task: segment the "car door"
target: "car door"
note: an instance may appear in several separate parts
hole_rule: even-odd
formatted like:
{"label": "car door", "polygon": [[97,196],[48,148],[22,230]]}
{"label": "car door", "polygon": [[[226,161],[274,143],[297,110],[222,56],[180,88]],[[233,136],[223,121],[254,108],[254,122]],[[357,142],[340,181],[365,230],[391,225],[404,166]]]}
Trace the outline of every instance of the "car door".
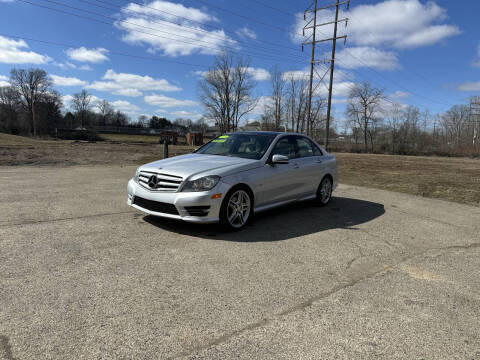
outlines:
{"label": "car door", "polygon": [[298,170],[297,168],[298,176],[302,179],[299,197],[302,198],[314,195],[323,176],[322,155],[321,151],[318,148],[309,138],[302,136],[295,136],[296,154],[294,164],[298,164]]}
{"label": "car door", "polygon": [[259,207],[296,199],[298,195],[299,184],[301,180],[297,175],[298,165],[293,161],[295,157],[295,136],[283,136],[278,140],[270,154],[270,159],[275,155],[283,155],[292,160],[287,164],[274,164],[267,162],[263,168],[258,171],[258,181],[259,196],[256,202]]}

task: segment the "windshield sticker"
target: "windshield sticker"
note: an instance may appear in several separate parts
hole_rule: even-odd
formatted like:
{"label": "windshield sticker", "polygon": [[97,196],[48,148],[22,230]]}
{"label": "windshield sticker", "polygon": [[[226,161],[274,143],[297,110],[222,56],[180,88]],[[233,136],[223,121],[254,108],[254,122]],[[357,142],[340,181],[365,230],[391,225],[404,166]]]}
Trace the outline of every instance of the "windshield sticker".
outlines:
{"label": "windshield sticker", "polygon": [[227,135],[223,135],[221,136],[220,136],[216,139],[211,142],[218,143],[223,143],[230,137]]}

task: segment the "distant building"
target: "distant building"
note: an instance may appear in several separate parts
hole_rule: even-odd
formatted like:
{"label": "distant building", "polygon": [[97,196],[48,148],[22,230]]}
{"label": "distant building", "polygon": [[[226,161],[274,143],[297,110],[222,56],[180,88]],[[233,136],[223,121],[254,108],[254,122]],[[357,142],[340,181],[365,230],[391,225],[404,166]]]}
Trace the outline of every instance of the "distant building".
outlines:
{"label": "distant building", "polygon": [[247,123],[243,126],[239,127],[239,130],[242,131],[261,131],[262,129],[261,123],[257,121],[254,121]]}

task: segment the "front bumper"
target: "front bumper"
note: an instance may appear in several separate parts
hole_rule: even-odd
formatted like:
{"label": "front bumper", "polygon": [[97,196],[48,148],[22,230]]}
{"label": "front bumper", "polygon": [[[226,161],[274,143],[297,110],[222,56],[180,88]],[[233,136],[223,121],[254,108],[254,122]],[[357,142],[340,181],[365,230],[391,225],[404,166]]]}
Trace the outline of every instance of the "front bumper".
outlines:
{"label": "front bumper", "polygon": [[[137,209],[150,215],[174,219],[196,223],[214,223],[219,221],[220,208],[224,197],[230,186],[220,181],[212,190],[205,192],[165,192],[151,191],[141,186],[131,179],[128,184],[127,189],[128,195],[127,204]],[[134,203],[135,196],[144,199],[161,203],[174,205],[178,214],[174,214],[149,210]],[[209,207],[207,216],[192,216],[187,209],[190,207]],[[220,198],[212,199],[211,196],[219,193],[223,194]]]}

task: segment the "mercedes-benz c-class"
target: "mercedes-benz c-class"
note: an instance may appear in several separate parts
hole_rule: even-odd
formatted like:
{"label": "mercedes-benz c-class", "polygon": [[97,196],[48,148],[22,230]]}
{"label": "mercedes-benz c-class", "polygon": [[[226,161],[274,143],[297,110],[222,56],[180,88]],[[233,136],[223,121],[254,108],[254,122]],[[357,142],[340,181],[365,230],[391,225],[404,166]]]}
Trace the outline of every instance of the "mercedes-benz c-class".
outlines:
{"label": "mercedes-benz c-class", "polygon": [[151,215],[198,223],[210,223],[219,222],[227,228],[235,230],[243,228],[255,213],[292,202],[312,199],[322,206],[327,205],[338,182],[337,165],[336,158],[310,138],[300,134],[273,132],[237,132],[220,136],[202,146],[193,153],[153,162],[139,167],[134,176],[128,183],[128,205]]}

